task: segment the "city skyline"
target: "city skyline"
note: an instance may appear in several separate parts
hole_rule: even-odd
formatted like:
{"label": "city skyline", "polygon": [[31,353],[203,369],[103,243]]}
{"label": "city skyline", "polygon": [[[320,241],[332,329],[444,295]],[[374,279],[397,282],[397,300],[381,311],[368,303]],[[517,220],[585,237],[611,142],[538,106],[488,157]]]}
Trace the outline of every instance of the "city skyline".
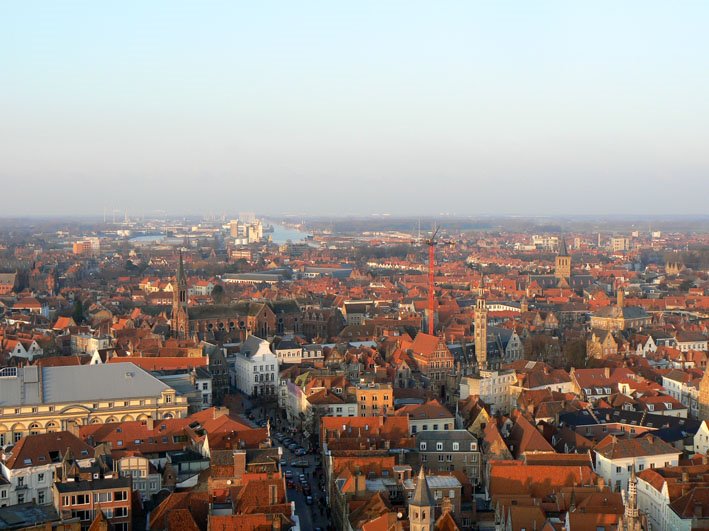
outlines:
{"label": "city skyline", "polygon": [[69,4],[5,3],[0,48],[4,82],[0,86],[1,180],[12,197],[32,187],[31,201],[6,203],[3,215],[102,215],[104,208],[127,208],[129,212],[218,213],[248,208],[268,213],[307,212],[317,215],[388,213],[393,216],[453,214],[457,216],[704,215],[709,183],[704,147],[709,130],[709,77],[706,73],[709,38],[702,28],[709,6],[689,2],[595,3],[591,6],[556,2],[494,4],[472,3],[358,3],[354,5],[268,3],[122,3],[116,7],[82,2]]}

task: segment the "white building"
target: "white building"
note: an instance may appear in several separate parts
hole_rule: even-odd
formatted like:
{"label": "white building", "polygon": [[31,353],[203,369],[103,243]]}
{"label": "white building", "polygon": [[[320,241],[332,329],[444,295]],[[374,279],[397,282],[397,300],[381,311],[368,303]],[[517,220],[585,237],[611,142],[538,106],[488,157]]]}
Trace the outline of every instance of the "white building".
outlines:
{"label": "white building", "polygon": [[43,349],[39,346],[35,340],[6,340],[5,348],[8,354],[12,357],[25,359],[31,361],[35,358],[43,355]]}
{"label": "white building", "polygon": [[709,454],[709,427],[706,420],[703,420],[698,430],[694,436],[694,452],[697,454],[702,454],[706,455]]}
{"label": "white building", "polygon": [[[705,489],[705,483],[704,478],[709,468],[706,464],[658,469],[644,472],[638,475],[637,493],[638,497],[638,510],[648,518],[649,529],[656,531],[690,531],[694,529],[706,528],[707,514],[701,503],[701,494]],[[688,503],[676,503],[679,498],[687,500],[688,496],[692,500]],[[678,514],[678,509],[684,514]]]}
{"label": "white building", "polygon": [[662,384],[668,394],[680,402],[688,409],[690,418],[698,418],[699,410],[698,400],[699,392],[696,379],[692,379],[691,375],[681,370],[673,370],[663,376]]}
{"label": "white building", "polygon": [[324,360],[323,347],[322,345],[314,344],[303,346],[302,353],[301,362],[311,363]]}
{"label": "white building", "polygon": [[512,388],[517,382],[517,377],[513,370],[505,371],[481,371],[479,376],[467,376],[461,378],[460,389],[460,399],[462,400],[472,395],[478,395],[484,403],[490,406],[490,411],[491,415],[495,415],[498,411],[505,414],[509,413],[513,402],[513,397],[518,393],[514,393]]}
{"label": "white building", "polygon": [[253,335],[249,335],[240,347],[240,352],[236,353],[233,358],[234,363],[233,368],[232,381],[236,388],[247,395],[256,396],[268,395],[277,396],[279,365],[276,355],[271,352],[269,342]]}
{"label": "white building", "polygon": [[302,358],[303,350],[301,346],[294,342],[289,340],[282,340],[274,350],[277,358],[281,364],[300,364]]}
{"label": "white building", "polygon": [[634,465],[637,474],[647,469],[658,468],[669,466],[677,466],[681,452],[671,445],[652,435],[648,435],[632,439],[622,438],[609,435],[600,442],[595,448],[596,458],[596,473],[604,478],[607,484],[614,490],[627,490],[629,476]]}
{"label": "white building", "polygon": [[11,449],[7,453],[3,453],[0,468],[1,475],[10,483],[6,499],[0,501],[9,505],[21,504],[34,501],[40,505],[53,503],[52,487],[55,477],[56,469],[61,465],[62,459],[69,448],[80,467],[86,467],[93,461],[94,453],[93,448],[72,433],[65,431],[25,436]]}

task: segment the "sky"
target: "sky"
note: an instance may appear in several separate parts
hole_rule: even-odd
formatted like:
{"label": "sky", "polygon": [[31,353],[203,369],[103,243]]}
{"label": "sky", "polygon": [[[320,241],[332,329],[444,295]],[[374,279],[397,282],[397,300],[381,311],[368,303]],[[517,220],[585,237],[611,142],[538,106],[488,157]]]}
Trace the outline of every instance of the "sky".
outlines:
{"label": "sky", "polygon": [[446,213],[458,216],[505,215],[709,214],[709,1],[621,1],[385,1],[113,1],[0,1],[0,183],[4,198],[0,215],[91,215],[114,209],[142,215],[161,210],[181,214],[253,212],[340,215],[382,213],[414,216]]}

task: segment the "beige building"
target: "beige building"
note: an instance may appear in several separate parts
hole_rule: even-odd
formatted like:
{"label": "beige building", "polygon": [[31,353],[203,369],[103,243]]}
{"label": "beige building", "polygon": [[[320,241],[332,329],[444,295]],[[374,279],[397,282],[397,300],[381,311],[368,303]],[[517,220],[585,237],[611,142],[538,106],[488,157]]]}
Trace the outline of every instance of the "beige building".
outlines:
{"label": "beige building", "polygon": [[362,383],[357,385],[356,390],[357,401],[359,409],[358,416],[367,417],[385,416],[394,412],[394,404],[393,389],[391,384],[367,383]]}
{"label": "beige building", "polygon": [[18,368],[5,368],[0,371],[0,447],[17,442],[25,435],[70,430],[80,425],[134,420],[180,418],[187,416],[187,399],[142,369],[131,363],[106,364],[57,367],[44,367],[30,366]]}

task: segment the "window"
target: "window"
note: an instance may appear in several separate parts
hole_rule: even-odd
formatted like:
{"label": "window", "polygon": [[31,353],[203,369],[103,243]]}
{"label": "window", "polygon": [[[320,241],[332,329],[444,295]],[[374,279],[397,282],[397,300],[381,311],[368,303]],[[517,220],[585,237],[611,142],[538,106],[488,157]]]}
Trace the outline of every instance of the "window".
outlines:
{"label": "window", "polygon": [[436,450],[438,451],[442,451],[443,449],[443,443],[441,442],[437,442],[436,445]]}
{"label": "window", "polygon": [[453,441],[452,446],[453,451],[458,451],[459,449],[459,444],[458,442],[454,442]]}
{"label": "window", "polygon": [[638,467],[639,471],[645,470],[644,469],[644,464],[640,464]]}
{"label": "window", "polygon": [[202,390],[208,390],[209,385],[208,382],[203,382],[202,385]]}
{"label": "window", "polygon": [[24,497],[24,493],[19,493],[17,496],[18,504],[20,504],[24,503],[25,499]]}
{"label": "window", "polygon": [[444,460],[444,456],[443,454],[439,454],[438,456],[438,460],[439,462],[443,462]]}
{"label": "window", "polygon": [[123,501],[127,500],[127,495],[126,491],[114,491],[114,501]]}
{"label": "window", "polygon": [[40,504],[40,505],[45,503],[45,492],[43,491],[39,491],[38,494],[38,504]]}
{"label": "window", "polygon": [[72,496],[72,499],[73,505],[84,505],[89,503],[89,495],[85,494],[80,494],[75,496]]}
{"label": "window", "polygon": [[427,443],[425,442],[420,442],[420,450],[422,451],[426,451],[427,447]]}
{"label": "window", "polygon": [[24,479],[26,479],[22,476],[20,476],[18,477],[18,481],[17,485],[19,489],[20,488],[24,486]]}
{"label": "window", "polygon": [[44,477],[45,477],[44,473],[39,473],[38,476],[38,482],[40,482],[40,483],[44,481]]}
{"label": "window", "polygon": [[125,507],[116,507],[114,511],[114,517],[118,518],[122,517],[126,517],[128,514],[128,509]]}
{"label": "window", "polygon": [[438,424],[434,424],[433,426],[433,430],[436,431],[438,431]]}
{"label": "window", "polygon": [[112,500],[111,492],[97,492],[99,493],[94,493],[93,496],[94,503],[102,503],[111,502]]}

